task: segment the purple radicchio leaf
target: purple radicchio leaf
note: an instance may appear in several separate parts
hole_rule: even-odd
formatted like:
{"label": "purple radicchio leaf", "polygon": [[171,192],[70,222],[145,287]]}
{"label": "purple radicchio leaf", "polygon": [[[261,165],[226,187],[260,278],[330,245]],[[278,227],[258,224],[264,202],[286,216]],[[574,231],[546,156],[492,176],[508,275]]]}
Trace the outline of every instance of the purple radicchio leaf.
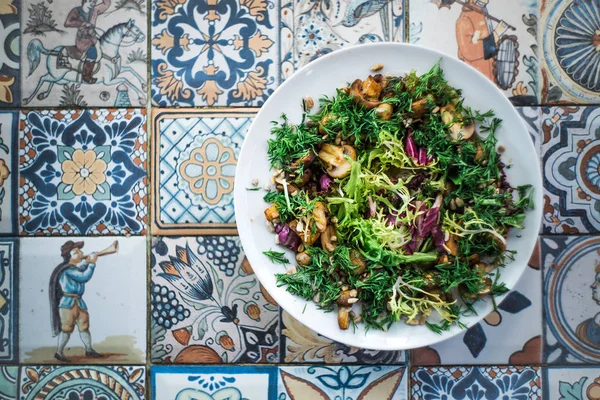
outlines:
{"label": "purple radicchio leaf", "polygon": [[296,252],[300,243],[300,237],[290,228],[288,224],[283,225],[279,224],[276,228],[276,232],[278,233],[279,244],[292,250]]}
{"label": "purple radicchio leaf", "polygon": [[416,163],[418,159],[418,151],[417,146],[412,136],[412,135],[411,131],[409,131],[406,136],[404,144],[406,152]]}
{"label": "purple radicchio leaf", "polygon": [[329,191],[334,181],[326,174],[324,174],[320,177],[319,182],[319,186],[321,191]]}
{"label": "purple radicchio leaf", "polygon": [[419,233],[419,237],[423,239],[429,235],[432,231],[433,227],[437,225],[440,213],[440,208],[442,200],[442,196],[438,195],[434,203],[431,208],[427,211],[423,220],[422,228]]}

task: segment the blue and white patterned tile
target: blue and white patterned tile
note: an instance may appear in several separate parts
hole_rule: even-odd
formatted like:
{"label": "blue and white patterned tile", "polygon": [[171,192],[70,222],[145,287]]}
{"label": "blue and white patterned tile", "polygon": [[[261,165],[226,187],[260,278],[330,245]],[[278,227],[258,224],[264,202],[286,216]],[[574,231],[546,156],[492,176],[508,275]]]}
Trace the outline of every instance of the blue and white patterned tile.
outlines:
{"label": "blue and white patterned tile", "polygon": [[406,351],[386,351],[372,350],[353,347],[334,341],[313,331],[301,323],[286,312],[282,310],[281,319],[281,342],[282,362],[287,363],[336,364],[383,364],[387,365],[402,364],[406,363]]}
{"label": "blue and white patterned tile", "polygon": [[142,366],[62,366],[58,367],[48,366],[32,366],[28,367],[21,367],[19,384],[20,400],[63,399],[86,399],[100,400],[104,399],[143,400],[147,398],[146,393],[146,368]]}
{"label": "blue and white patterned tile", "polygon": [[[146,362],[147,312],[146,302],[147,296],[146,237],[115,237],[39,238],[20,238],[19,293],[19,362],[36,365],[71,363],[76,364],[142,364]],[[102,251],[105,253],[94,261],[86,258]]]}
{"label": "blue and white patterned tile", "polygon": [[470,1],[465,5],[452,1],[443,1],[431,2],[420,0],[410,0],[410,42],[432,48],[462,60],[482,73],[495,83],[515,105],[529,105],[538,104],[539,80],[540,69],[537,53],[538,0],[488,0]]}
{"label": "blue and white patterned tile", "polygon": [[208,364],[239,363],[270,363],[279,362],[279,308],[261,286],[245,256],[238,237],[226,236],[201,236],[197,237],[164,238],[154,237],[151,256],[152,279],[151,294],[151,337],[152,362],[157,363],[185,363]]}
{"label": "blue and white patterned tile", "polygon": [[146,123],[145,110],[125,109],[114,110],[98,109],[81,111],[63,110],[25,111],[21,113],[19,165],[20,171],[19,203],[20,231],[22,235],[80,235],[145,234],[147,216],[146,173]]}
{"label": "blue and white patterned tile", "polygon": [[600,95],[600,76],[597,72],[600,68],[600,20],[598,16],[600,9],[600,2],[596,0],[548,0],[540,2],[540,25],[539,35],[541,63],[541,75],[540,96],[542,104],[579,103],[597,103]]}
{"label": "blue and white patterned tile", "polygon": [[179,400],[282,400],[277,398],[277,368],[266,366],[257,367],[251,366],[220,366],[198,367],[151,366],[151,386],[152,400],[172,399]]}
{"label": "blue and white patterned tile", "polygon": [[18,107],[20,103],[20,78],[19,74],[20,62],[20,53],[19,48],[20,38],[21,0],[5,0],[0,6],[0,108],[5,107]]}
{"label": "blue and white patterned tile", "polygon": [[152,0],[152,103],[159,106],[233,106],[261,106],[277,86],[279,79],[278,48],[278,8],[276,2],[269,0],[209,0],[201,2],[190,0]]}
{"label": "blue and white patterned tile", "polygon": [[281,22],[281,61],[282,78],[286,79],[296,70],[304,66],[315,59],[338,49],[360,44],[387,41],[403,41],[404,35],[404,23],[403,0],[360,0],[350,1],[336,0],[332,1],[310,0],[282,0],[280,14]]}
{"label": "blue and white patterned tile", "polygon": [[0,240],[0,364],[5,364],[17,362],[18,357],[18,337],[19,289],[19,239],[14,239],[4,238]]}
{"label": "blue and white patterned tile", "polygon": [[23,4],[21,50],[23,65],[21,69],[22,89],[22,104],[35,107],[74,107],[78,108],[95,107],[145,107],[147,100],[147,0],[97,0],[84,2],[32,0],[21,0]]}
{"label": "blue and white patterned tile", "polygon": [[541,286],[541,276],[539,258],[539,252],[535,252],[529,266],[515,287],[498,306],[497,310],[492,312],[481,322],[471,327],[462,334],[429,347],[413,350],[411,354],[411,360],[414,365],[507,365],[539,364],[541,359],[542,311]]}
{"label": "blue and white patterned tile", "polygon": [[511,366],[505,367],[499,366],[473,367],[454,366],[456,367],[421,367],[412,369],[411,380],[412,400],[419,400],[424,399],[431,400],[454,399],[504,399],[537,400],[543,399],[542,394],[541,375],[538,367],[522,366]]}
{"label": "blue and white patterned tile", "polygon": [[590,237],[556,236],[542,238],[543,283],[544,337],[543,362],[551,364],[597,364],[600,360],[600,315],[598,308],[600,304],[600,237]]}
{"label": "blue and white patterned tile", "polygon": [[558,107],[543,108],[542,123],[542,150],[544,169],[544,206],[543,233],[550,234],[595,233],[600,232],[600,107],[589,106],[585,107],[562,106]]}
{"label": "blue and white patterned tile", "polygon": [[152,180],[154,199],[153,205],[152,234],[180,234],[184,235],[237,233],[233,202],[233,184],[238,155],[246,133],[257,110],[253,109],[231,109],[223,110],[209,109],[189,111],[161,109],[153,113],[153,163]]}
{"label": "blue and white patterned tile", "polygon": [[19,384],[18,380],[19,368],[18,366],[0,366],[0,398],[4,400],[17,400],[19,391],[18,390]]}
{"label": "blue and white patterned tile", "polygon": [[278,400],[294,400],[313,399],[317,400],[354,399],[403,400],[407,398],[407,379],[404,367],[382,366],[312,366],[280,367],[278,377]]}
{"label": "blue and white patterned tile", "polygon": [[16,235],[18,230],[17,211],[18,179],[18,131],[19,113],[16,111],[0,111],[0,235]]}
{"label": "blue and white patterned tile", "polygon": [[596,400],[600,399],[600,368],[596,367],[545,367],[543,372],[544,398],[548,400]]}

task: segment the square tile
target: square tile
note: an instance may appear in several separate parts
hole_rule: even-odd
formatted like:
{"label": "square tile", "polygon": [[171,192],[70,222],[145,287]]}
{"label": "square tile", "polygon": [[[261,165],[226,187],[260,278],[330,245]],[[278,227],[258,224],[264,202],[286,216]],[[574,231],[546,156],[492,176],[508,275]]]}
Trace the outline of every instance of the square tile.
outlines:
{"label": "square tile", "polygon": [[600,397],[600,368],[596,367],[548,367],[543,369],[544,383],[544,398],[548,400],[559,400],[574,399],[572,400],[594,399]]}
{"label": "square tile", "polygon": [[180,234],[184,235],[205,234],[237,234],[233,201],[233,184],[238,155],[245,136],[257,109],[208,109],[188,111],[162,109],[153,112],[153,158],[152,175],[153,195],[152,234]]}
{"label": "square tile", "polygon": [[280,367],[278,377],[278,391],[280,398],[287,399],[286,394],[292,399],[373,399],[404,400],[407,396],[407,381],[404,367],[378,366],[314,366]]}
{"label": "square tile", "polygon": [[576,103],[597,103],[600,95],[600,76],[597,72],[600,68],[600,55],[598,48],[600,37],[600,20],[598,16],[600,9],[600,5],[597,0],[548,0],[540,2],[540,28],[539,33],[541,68],[541,77],[540,94],[541,102],[545,104]]}
{"label": "square tile", "polygon": [[404,23],[403,0],[389,0],[370,2],[356,2],[339,0],[331,1],[303,0],[282,0],[280,14],[281,22],[281,54],[281,68],[283,80],[289,77],[292,73],[315,59],[338,49],[360,44],[387,41],[403,41],[404,35]]}
{"label": "square tile", "polygon": [[[22,84],[22,103],[27,106],[44,107],[144,107],[147,102],[147,29],[146,0],[98,0],[92,10],[83,9],[80,2],[63,1],[49,2],[42,0],[23,0],[21,51],[23,66],[21,70]],[[85,73],[88,68],[92,69],[90,78]],[[92,27],[81,26],[89,21]]]}
{"label": "square tile", "polygon": [[20,62],[19,46],[20,36],[21,0],[8,0],[3,2],[0,8],[0,50],[0,90],[0,107],[18,107],[20,103],[20,78],[19,74]]}
{"label": "square tile", "polygon": [[[146,363],[146,310],[147,288],[146,259],[146,240],[142,237],[106,237],[100,238],[78,237],[69,239],[63,238],[21,238],[19,322],[19,349],[21,362],[31,364],[61,364],[54,356],[63,347],[62,355],[75,364],[103,364]],[[95,260],[80,259],[82,255],[92,255],[104,250],[108,253]],[[94,357],[89,354],[90,347],[103,357]],[[117,241],[117,253],[109,251],[113,248]]]}
{"label": "square tile", "polygon": [[[483,5],[472,2],[465,6],[451,1],[436,1],[445,5],[440,6],[423,0],[410,0],[410,42],[435,49],[464,61],[478,70],[495,83],[515,105],[531,105],[539,103],[537,99],[540,69],[537,53],[538,0],[500,0],[482,1]],[[515,29],[503,29],[499,23],[491,19],[493,17],[503,21]]]}
{"label": "square tile", "polygon": [[18,223],[17,218],[18,168],[18,131],[19,113],[16,111],[0,111],[0,235],[16,235]]}
{"label": "square tile", "polygon": [[19,297],[18,290],[19,268],[19,243],[18,239],[4,238],[0,240],[0,364],[13,363],[17,361],[18,347],[18,313]]}
{"label": "square tile", "polygon": [[457,366],[453,367],[421,367],[412,369],[411,380],[412,400],[424,399],[463,399],[467,398],[480,399],[507,399],[542,400],[541,374],[538,367],[520,366],[512,366],[504,367],[494,366],[480,367]]}
{"label": "square tile", "polygon": [[192,367],[155,366],[151,367],[151,386],[152,400],[175,399],[179,400],[194,399],[271,400],[281,399],[277,395],[277,367],[230,366]]}
{"label": "square tile", "polygon": [[597,364],[600,360],[600,314],[597,309],[600,302],[600,237],[588,237],[559,236],[542,238],[543,285],[544,337],[543,362],[551,364]]}
{"label": "square tile", "polygon": [[542,310],[541,287],[541,275],[539,259],[539,251],[535,251],[529,266],[515,287],[498,306],[497,310],[492,312],[481,322],[471,327],[463,333],[433,346],[418,349],[411,351],[411,360],[414,365],[457,365],[461,364],[472,365],[486,364],[491,365],[515,364],[519,365],[530,364],[539,364],[541,360]]}
{"label": "square tile", "polygon": [[243,252],[239,238],[231,236],[201,236],[197,237],[164,238],[154,237],[151,255],[152,282],[151,293],[151,317],[152,363],[189,363],[206,364],[239,363],[268,363],[279,362],[279,310],[277,305],[261,286]]}
{"label": "square tile", "polygon": [[21,367],[19,387],[21,400],[54,399],[115,399],[142,400],[146,399],[146,368],[142,366],[87,366],[39,366]]}
{"label": "square tile", "polygon": [[0,366],[0,397],[4,400],[18,400],[18,394],[19,380],[18,382],[19,366]]}
{"label": "square tile", "polygon": [[278,59],[278,23],[277,2],[270,0],[209,0],[205,2],[190,0],[152,0],[152,101],[155,106],[229,106],[234,105],[261,106],[277,86],[279,79],[279,65],[273,61]]}
{"label": "square tile", "polygon": [[313,331],[301,323],[286,312],[282,310],[281,319],[281,341],[282,363],[338,364],[383,364],[387,365],[402,364],[406,363],[406,351],[383,351],[363,349],[349,346],[332,340]]}
{"label": "square tile", "polygon": [[81,111],[63,110],[25,111],[21,113],[20,130],[20,181],[19,198],[20,234],[25,235],[41,234],[48,235],[75,235],[144,234],[147,216],[146,175],[146,123],[145,110],[124,109],[116,110],[99,109]]}
{"label": "square tile", "polygon": [[563,107],[543,107],[542,124],[542,148],[544,171],[544,186],[543,233],[548,234],[600,233],[600,107],[594,106],[581,107],[565,106]]}

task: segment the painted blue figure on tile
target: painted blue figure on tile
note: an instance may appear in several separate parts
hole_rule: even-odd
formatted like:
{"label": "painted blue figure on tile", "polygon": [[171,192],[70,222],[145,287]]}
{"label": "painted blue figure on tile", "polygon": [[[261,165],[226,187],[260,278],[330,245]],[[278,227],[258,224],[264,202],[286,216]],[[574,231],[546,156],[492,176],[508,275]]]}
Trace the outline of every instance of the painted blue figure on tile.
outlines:
{"label": "painted blue figure on tile", "polygon": [[51,311],[51,319],[53,336],[58,336],[58,346],[54,357],[61,362],[70,362],[63,352],[77,324],[81,339],[85,347],[87,357],[100,358],[103,357],[92,348],[92,338],[89,329],[89,315],[87,306],[82,297],[85,291],[85,285],[93,276],[98,256],[117,253],[118,249],[118,242],[114,243],[111,247],[98,253],[92,253],[86,256],[81,250],[84,246],[84,241],[75,242],[68,240],[61,248],[61,255],[64,261],[55,268],[50,279],[49,288]]}
{"label": "painted blue figure on tile", "polygon": [[[576,331],[576,336],[583,342],[590,346],[600,348],[600,310],[594,317],[586,320],[577,326]],[[593,282],[590,287],[592,290],[592,299],[600,306],[600,261],[597,261],[595,266]]]}
{"label": "painted blue figure on tile", "polygon": [[[22,103],[27,104],[37,95],[38,100],[44,100],[50,93],[55,84],[64,85],[76,82],[81,82],[90,84],[101,83],[108,85],[125,85],[137,93],[141,104],[145,104],[145,81],[132,67],[121,64],[120,47],[128,47],[145,41],[145,35],[133,19],[113,26],[100,35],[92,23],[83,21],[79,27],[75,21],[80,21],[70,15],[66,26],[78,26],[78,37],[76,46],[66,47],[62,45],[58,46],[51,50],[44,47],[43,43],[38,39],[31,40],[27,46],[27,57],[29,64],[29,76],[39,67],[41,55],[47,56],[46,63],[47,73],[40,78],[37,85],[30,95],[24,99]],[[133,81],[120,75],[128,71],[137,81]],[[86,4],[94,4],[95,0],[82,0]],[[41,93],[37,94],[45,84],[47,88]],[[69,59],[62,53],[65,49]],[[97,78],[91,77],[97,73]],[[86,33],[79,33],[83,29]]]}

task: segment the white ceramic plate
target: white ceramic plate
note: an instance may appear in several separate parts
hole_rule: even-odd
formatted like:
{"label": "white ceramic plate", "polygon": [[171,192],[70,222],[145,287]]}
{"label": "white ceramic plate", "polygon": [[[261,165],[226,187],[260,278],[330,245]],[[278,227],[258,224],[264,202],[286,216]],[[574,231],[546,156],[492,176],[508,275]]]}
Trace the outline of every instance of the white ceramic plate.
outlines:
{"label": "white ceramic plate", "polygon": [[[315,101],[323,95],[334,96],[335,90],[358,78],[364,79],[371,73],[370,69],[376,62],[384,65],[383,73],[389,72],[395,75],[402,75],[414,69],[420,74],[427,72],[441,58],[441,66],[450,84],[463,90],[465,104],[482,111],[492,109],[503,122],[497,134],[500,144],[506,148],[502,158],[513,166],[506,171],[510,185],[533,184],[535,208],[527,214],[524,230],[513,229],[508,239],[507,248],[518,251],[514,260],[502,270],[501,279],[509,288],[513,288],[522,274],[535,245],[541,221],[542,187],[539,159],[525,125],[512,105],[493,83],[473,68],[458,60],[429,49],[407,44],[381,43],[353,47],[331,53],[311,63],[297,72],[277,89],[259,111],[245,139],[237,165],[234,194],[237,225],[243,248],[258,278],[267,291],[289,314],[313,330],[331,339],[353,346],[370,349],[389,350],[409,349],[434,344],[458,334],[463,330],[457,327],[438,335],[424,326],[409,326],[399,322],[387,332],[372,330],[366,333],[363,326],[356,330],[339,330],[336,312],[326,313],[312,303],[290,294],[282,287],[277,287],[275,275],[286,270],[282,265],[272,263],[262,252],[271,248],[283,251],[274,241],[274,235],[267,230],[263,211],[268,206],[263,200],[264,191],[247,191],[253,179],[258,178],[261,186],[270,181],[271,173],[267,156],[267,140],[270,136],[271,121],[279,121],[282,113],[287,114],[291,123],[299,123],[301,116],[301,99],[310,95]],[[477,316],[463,317],[462,321],[468,326],[474,325],[493,309],[490,299],[476,303]],[[288,251],[288,259],[294,260],[292,252]]]}

